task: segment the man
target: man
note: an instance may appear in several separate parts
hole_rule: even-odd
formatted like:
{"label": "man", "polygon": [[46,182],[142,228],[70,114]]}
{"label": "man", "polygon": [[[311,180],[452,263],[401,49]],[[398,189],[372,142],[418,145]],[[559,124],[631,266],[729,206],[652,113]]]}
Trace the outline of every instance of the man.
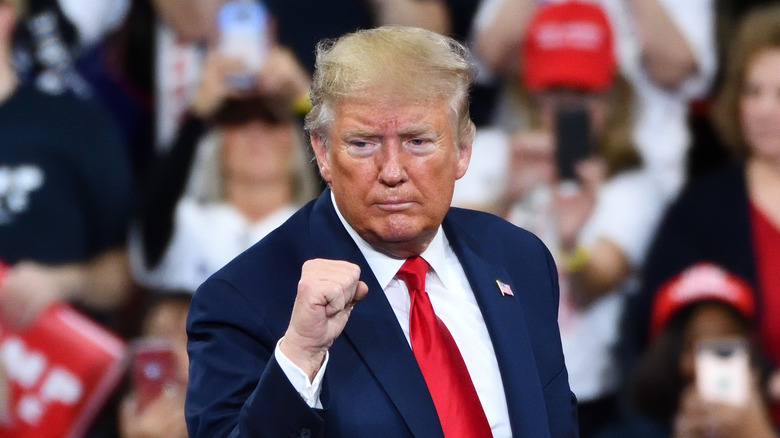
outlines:
{"label": "man", "polygon": [[131,184],[129,168],[117,130],[100,109],[68,94],[57,96],[45,94],[31,86],[21,85],[12,61],[12,34],[23,4],[23,0],[0,0],[0,262],[11,266],[0,288],[0,312],[7,322],[22,326],[28,324],[51,303],[61,301],[75,302],[93,310],[105,312],[116,310],[126,297],[130,283],[123,247],[131,200]]}
{"label": "man", "polygon": [[[0,0],[0,262],[8,266],[0,285],[0,315],[5,325],[24,326],[30,324],[49,306],[57,302],[69,301],[104,315],[119,308],[129,291],[130,280],[122,247],[129,215],[131,191],[130,171],[116,130],[101,110],[69,94],[49,95],[30,85],[20,85],[19,76],[12,61],[12,37],[19,17],[24,11],[24,0]],[[10,367],[14,355],[5,355],[0,366],[0,423],[23,409],[14,405],[9,395],[9,380],[25,380],[12,371],[26,367]],[[42,377],[49,366],[34,346],[27,345],[29,357],[41,358],[38,374]],[[102,421],[90,428],[92,433],[106,432]],[[26,389],[41,388],[39,380],[24,383]],[[35,402],[39,415],[51,405]]]}
{"label": "man", "polygon": [[535,237],[493,216],[449,207],[455,181],[467,171],[474,129],[468,114],[468,89],[474,73],[464,48],[452,40],[422,29],[389,27],[357,32],[319,47],[307,124],[320,172],[330,188],[275,231],[206,281],[194,295],[188,321],[190,378],[185,412],[191,437],[284,436],[357,437],[576,437],[575,399],[569,388],[556,320],[558,295],[557,274],[548,251]]}

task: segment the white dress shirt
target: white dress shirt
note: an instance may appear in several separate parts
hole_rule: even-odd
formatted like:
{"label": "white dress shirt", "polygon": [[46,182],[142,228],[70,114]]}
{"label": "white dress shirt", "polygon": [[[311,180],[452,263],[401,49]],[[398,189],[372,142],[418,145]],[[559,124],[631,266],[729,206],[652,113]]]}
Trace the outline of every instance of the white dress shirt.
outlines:
{"label": "white dress shirt", "polygon": [[[440,227],[428,248],[421,255],[431,267],[426,276],[426,289],[435,312],[448,328],[462,355],[486,415],[494,437],[512,437],[508,409],[495,353],[484,320],[464,271]],[[392,258],[372,248],[345,220],[336,206],[339,218],[367,261],[391,305],[408,342],[409,338],[409,322],[410,298],[406,284],[395,276],[405,260]],[[305,373],[282,354],[277,344],[275,352],[277,361],[294,386],[311,407],[319,407],[319,393],[321,389],[321,379],[327,364],[327,358],[312,383]]]}

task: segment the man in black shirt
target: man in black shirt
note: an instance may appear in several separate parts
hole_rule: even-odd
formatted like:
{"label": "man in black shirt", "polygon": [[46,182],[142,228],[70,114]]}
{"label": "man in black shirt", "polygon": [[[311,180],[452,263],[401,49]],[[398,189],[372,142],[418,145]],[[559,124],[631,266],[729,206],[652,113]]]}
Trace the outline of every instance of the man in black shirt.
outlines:
{"label": "man in black shirt", "polygon": [[130,172],[116,129],[99,109],[71,95],[52,96],[20,84],[12,63],[11,39],[18,14],[18,1],[0,0],[0,261],[12,266],[0,287],[0,311],[5,319],[20,326],[27,324],[52,302],[69,301],[99,311],[113,310],[121,303],[129,284],[123,247],[130,204]]}

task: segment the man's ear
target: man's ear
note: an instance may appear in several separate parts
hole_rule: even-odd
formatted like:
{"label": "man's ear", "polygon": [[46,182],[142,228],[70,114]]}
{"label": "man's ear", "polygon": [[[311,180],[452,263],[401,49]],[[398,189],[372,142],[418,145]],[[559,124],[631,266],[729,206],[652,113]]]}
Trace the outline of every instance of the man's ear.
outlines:
{"label": "man's ear", "polygon": [[311,143],[317,162],[321,176],[326,183],[330,184],[331,180],[331,172],[328,151],[328,147],[324,138],[316,135],[311,135],[310,138]]}
{"label": "man's ear", "polygon": [[467,171],[471,156],[473,143],[470,141],[462,143],[457,146],[458,150],[458,155],[457,168],[456,179],[459,179],[463,177]]}

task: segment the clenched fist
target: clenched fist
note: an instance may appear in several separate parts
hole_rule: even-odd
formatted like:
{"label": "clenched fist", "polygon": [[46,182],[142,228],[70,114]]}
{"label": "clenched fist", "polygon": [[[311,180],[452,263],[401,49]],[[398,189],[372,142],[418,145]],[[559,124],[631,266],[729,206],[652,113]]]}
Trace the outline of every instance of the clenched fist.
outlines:
{"label": "clenched fist", "polygon": [[312,380],[323,363],[325,354],[334,341],[341,333],[346,324],[352,309],[356,303],[366,296],[369,287],[359,279],[361,270],[357,265],[344,261],[320,259],[313,259],[304,263],[290,323],[280,346],[282,353],[305,372]]}

